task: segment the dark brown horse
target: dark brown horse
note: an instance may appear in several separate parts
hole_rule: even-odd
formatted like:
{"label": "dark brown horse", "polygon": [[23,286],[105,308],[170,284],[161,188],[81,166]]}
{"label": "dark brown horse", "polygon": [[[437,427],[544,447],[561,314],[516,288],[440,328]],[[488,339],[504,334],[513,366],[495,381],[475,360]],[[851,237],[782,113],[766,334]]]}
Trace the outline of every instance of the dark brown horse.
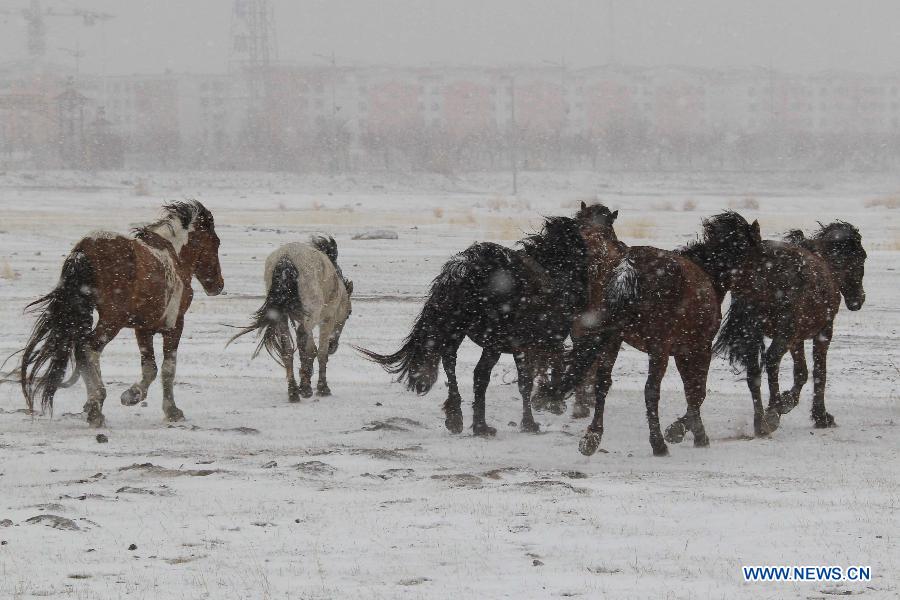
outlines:
{"label": "dark brown horse", "polygon": [[751,244],[758,226],[732,222],[732,213],[722,214],[703,223],[711,243],[705,249],[706,260],[650,247],[628,247],[618,240],[613,229],[610,210],[601,205],[582,208],[577,217],[589,253],[589,301],[585,312],[574,322],[572,358],[560,382],[557,377],[549,389],[552,395],[564,396],[571,392],[591,370],[596,369],[596,397],[594,417],[579,447],[583,454],[590,455],[597,451],[602,435],[605,400],[611,385],[611,373],[621,345],[625,342],[649,355],[649,371],[645,389],[645,403],[653,453],[659,457],[668,453],[659,424],[658,408],[661,382],[667,368],[669,357],[673,356],[683,382],[688,407],[685,416],[677,421],[693,433],[695,446],[706,446],[709,442],[700,415],[700,408],[705,398],[707,377],[712,355],[712,343],[720,323],[720,306],[724,291],[713,274],[727,272],[729,264],[736,263]]}
{"label": "dark brown horse", "polygon": [[[812,408],[812,418],[817,429],[835,426],[834,418],[825,409],[826,358],[833,332],[833,323],[843,296],[848,309],[855,311],[861,308],[865,300],[863,280],[866,255],[859,231],[849,223],[837,221],[823,226],[809,239],[800,231],[792,231],[785,242],[765,241],[747,256],[743,265],[732,274],[731,305],[714,348],[734,364],[744,368],[754,405],[754,423],[756,435],[765,435],[777,429],[781,414],[786,414],[798,404],[800,392],[808,377],[803,341],[813,338],[813,360],[814,396]],[[791,390],[781,393],[779,387],[779,368],[782,357],[789,350],[794,361],[794,382]],[[766,370],[770,395],[768,409],[763,412],[760,388],[763,365]],[[769,347],[765,346],[764,337],[772,338]]]}
{"label": "dark brown horse", "polygon": [[[219,295],[224,285],[218,257],[219,239],[216,233],[212,213],[197,201],[171,203],[163,207],[164,216],[160,221],[135,230],[133,238],[107,232],[97,232],[79,241],[64,262],[58,285],[53,291],[29,305],[39,316],[23,353],[19,369],[19,378],[28,409],[33,410],[35,397],[40,396],[43,409],[52,409],[54,395],[58,388],[70,385],[80,376],[85,380],[88,398],[84,408],[89,424],[99,427],[104,424],[102,409],[106,394],[100,371],[100,355],[105,346],[125,327],[134,329],[141,356],[142,378],[122,394],[121,400],[126,406],[141,402],[157,373],[152,337],[159,332],[163,337],[163,410],[168,421],[184,419],[182,411],[175,405],[173,391],[177,351],[184,324],[184,317],[193,297],[191,279],[195,275],[208,295]],[[74,363],[73,380],[63,385],[65,372]],[[99,317],[94,326],[94,311]]]}

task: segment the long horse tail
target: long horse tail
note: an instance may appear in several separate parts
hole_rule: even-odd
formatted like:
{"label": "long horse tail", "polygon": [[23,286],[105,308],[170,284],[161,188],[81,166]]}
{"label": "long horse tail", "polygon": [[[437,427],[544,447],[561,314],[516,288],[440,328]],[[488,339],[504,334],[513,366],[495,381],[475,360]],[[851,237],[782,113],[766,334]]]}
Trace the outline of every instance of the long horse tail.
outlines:
{"label": "long horse tail", "polygon": [[[298,283],[299,271],[292,261],[287,257],[282,257],[275,266],[265,300],[261,306],[253,315],[253,320],[250,325],[242,329],[227,342],[226,346],[239,337],[254,331],[258,331],[259,343],[251,356],[257,358],[263,348],[279,364],[284,366],[282,356],[294,351],[291,331],[306,315],[299,293]],[[287,335],[283,335],[286,327]]]}
{"label": "long horse tail", "polygon": [[[94,270],[87,257],[83,252],[76,250],[70,254],[64,262],[59,283],[53,291],[28,305],[25,309],[40,313],[23,352],[19,370],[19,380],[29,411],[34,411],[34,399],[40,395],[42,410],[52,410],[54,395],[58,388],[71,386],[78,378],[75,357],[76,350],[88,341],[92,328],[95,303],[94,293],[95,277]],[[64,375],[71,364],[75,372],[69,382],[63,383]]]}
{"label": "long horse tail", "polygon": [[734,366],[744,369],[760,365],[765,349],[761,315],[756,307],[746,300],[738,297],[732,297],[731,304],[713,346],[714,352],[727,359]]}
{"label": "long horse tail", "polygon": [[445,264],[441,272],[432,283],[428,297],[410,332],[405,339],[400,349],[392,354],[383,355],[355,345],[355,349],[371,360],[379,364],[389,373],[398,375],[398,382],[405,382],[408,389],[422,395],[430,391],[437,379],[440,360],[446,348],[457,345],[466,334],[472,316],[466,311],[467,291],[478,284],[479,275],[483,273],[474,262],[486,256],[493,250],[486,244],[478,244],[459,254]]}

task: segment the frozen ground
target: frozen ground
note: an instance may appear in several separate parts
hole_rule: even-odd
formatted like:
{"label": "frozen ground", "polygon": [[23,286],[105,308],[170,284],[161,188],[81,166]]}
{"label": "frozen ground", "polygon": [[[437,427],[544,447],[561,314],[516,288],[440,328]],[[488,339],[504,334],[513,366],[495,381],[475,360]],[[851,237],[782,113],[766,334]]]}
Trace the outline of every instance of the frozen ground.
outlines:
{"label": "frozen ground", "polygon": [[[159,383],[153,386],[147,407],[123,408],[117,397],[140,373],[133,334],[122,333],[103,354],[109,444],[100,445],[80,416],[83,388],[60,391],[54,419],[26,417],[17,387],[0,385],[0,598],[543,598],[830,598],[833,594],[895,599],[898,583],[898,328],[898,211],[883,206],[900,193],[900,180],[864,181],[850,174],[812,183],[790,176],[644,177],[525,174],[518,198],[482,190],[504,190],[505,177],[431,178],[304,178],[270,175],[9,174],[0,175],[0,355],[21,348],[31,324],[21,308],[55,284],[62,257],[80,236],[100,227],[122,230],[155,216],[161,200],[196,196],[214,211],[220,236],[227,295],[207,299],[198,289],[179,355],[177,400],[188,420],[172,427],[162,421]],[[495,440],[446,433],[440,406],[447,392],[442,384],[422,399],[406,392],[350,349],[349,343],[390,351],[406,333],[428,283],[448,256],[476,240],[511,241],[540,223],[540,214],[571,214],[579,198],[598,197],[622,213],[616,228],[628,243],[675,247],[696,233],[701,217],[730,205],[761,221],[765,234],[842,217],[860,226],[869,254],[866,307],[858,313],[840,312],[831,352],[827,404],[840,426],[828,431],[812,430],[808,415],[812,385],[772,439],[752,439],[751,404],[745,387],[721,359],[714,362],[704,414],[711,447],[671,446],[671,457],[656,460],[650,453],[642,397],[646,358],[632,349],[620,353],[608,407],[604,452],[585,459],[576,449],[585,422],[540,413],[541,435],[518,433],[519,403],[509,356],[499,364],[488,392],[488,419],[500,430]],[[228,324],[241,324],[260,302],[262,258],[277,245],[316,230],[332,232],[339,241],[343,269],[355,282],[354,312],[328,372],[334,397],[288,406],[282,371],[268,359],[249,360],[253,342],[248,337],[224,350]],[[740,568],[743,564],[872,565],[874,580],[863,584],[743,584]],[[683,395],[673,367],[664,382],[663,423],[683,412]],[[468,401],[477,346],[464,344],[457,369]],[[370,227],[395,228],[399,241],[350,241],[350,235]],[[43,514],[68,518],[79,530],[52,528]],[[149,196],[134,194],[139,176]]]}

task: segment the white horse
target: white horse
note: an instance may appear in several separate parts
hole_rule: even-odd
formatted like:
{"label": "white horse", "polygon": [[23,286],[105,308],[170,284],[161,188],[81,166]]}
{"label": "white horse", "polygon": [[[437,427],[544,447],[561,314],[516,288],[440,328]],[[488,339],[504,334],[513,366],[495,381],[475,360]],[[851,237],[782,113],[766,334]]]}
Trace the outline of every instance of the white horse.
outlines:
{"label": "white horse", "polygon": [[[311,381],[314,357],[318,359],[319,373],[316,393],[320,396],[330,396],[326,375],[328,357],[337,350],[341,333],[351,311],[352,281],[345,279],[337,263],[338,245],[332,237],[313,236],[308,243],[295,242],[283,245],[267,257],[264,278],[266,289],[265,303],[253,314],[253,323],[236,334],[229,342],[251,331],[258,331],[260,340],[253,354],[254,359],[263,347],[286,371],[289,401],[297,402],[312,395]],[[300,383],[298,387],[293,374],[293,354],[295,345],[292,336],[292,328],[296,328],[296,345],[300,360]],[[318,327],[319,333],[318,348],[312,333]]]}

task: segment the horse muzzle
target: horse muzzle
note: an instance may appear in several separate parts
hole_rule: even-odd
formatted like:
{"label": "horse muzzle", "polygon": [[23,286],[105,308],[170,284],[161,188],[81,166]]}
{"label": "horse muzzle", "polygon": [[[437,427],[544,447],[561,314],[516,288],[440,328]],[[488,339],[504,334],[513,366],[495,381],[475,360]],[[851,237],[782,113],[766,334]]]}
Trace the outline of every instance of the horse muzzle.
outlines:
{"label": "horse muzzle", "polygon": [[861,296],[863,297],[851,299],[845,298],[845,303],[847,307],[850,311],[857,311],[861,309],[865,301],[865,295]]}

